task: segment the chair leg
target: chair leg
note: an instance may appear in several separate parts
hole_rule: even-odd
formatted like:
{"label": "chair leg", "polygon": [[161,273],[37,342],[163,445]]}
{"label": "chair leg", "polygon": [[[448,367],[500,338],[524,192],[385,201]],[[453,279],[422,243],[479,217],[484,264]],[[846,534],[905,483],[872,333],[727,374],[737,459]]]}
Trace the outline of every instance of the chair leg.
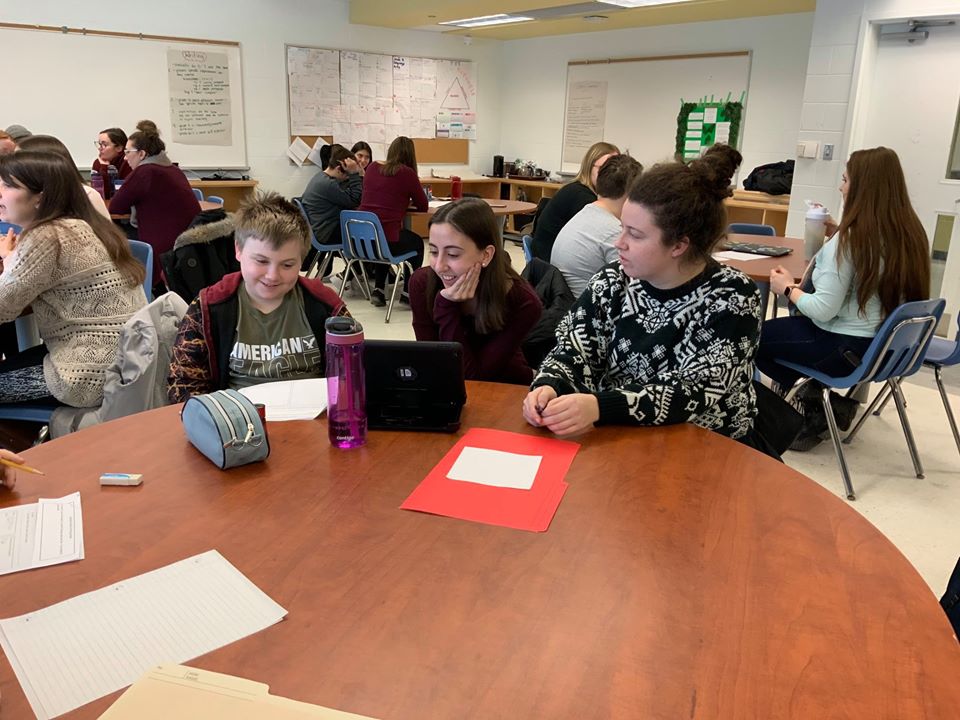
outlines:
{"label": "chair leg", "polygon": [[841,443],[838,429],[830,401],[830,387],[824,387],[822,393],[822,403],[828,426],[829,432],[840,469],[847,499],[852,501],[856,499],[849,471]]}
{"label": "chair leg", "polygon": [[906,412],[906,405],[898,379],[891,379],[887,382],[891,385],[891,390],[900,418],[902,427],[908,446],[915,470],[916,478],[924,479],[924,472],[909,421]]}
{"label": "chair leg", "polygon": [[886,396],[888,389],[886,385],[881,387],[874,399],[862,414],[857,422],[842,442],[845,444],[850,444],[868,417],[873,414],[875,409]]}
{"label": "chair leg", "polygon": [[338,292],[338,296],[342,298],[353,266],[356,261],[351,259],[352,260],[348,260],[343,272],[339,291]]}
{"label": "chair leg", "polygon": [[389,323],[392,312],[399,290],[403,283],[404,271],[403,267],[399,266],[397,269],[397,276],[395,279],[387,309],[385,322]]}
{"label": "chair leg", "polygon": [[316,276],[317,277],[323,278],[326,271],[328,267],[332,265],[332,253],[327,251],[323,260],[317,269]]}
{"label": "chair leg", "polygon": [[875,410],[873,414],[879,417],[891,398],[892,392],[889,386],[883,387],[882,393],[884,394],[884,398],[882,404]]}
{"label": "chair leg", "polygon": [[960,452],[960,436],[948,397],[942,379],[942,366],[935,366],[935,375],[937,384],[946,413],[958,450]]}

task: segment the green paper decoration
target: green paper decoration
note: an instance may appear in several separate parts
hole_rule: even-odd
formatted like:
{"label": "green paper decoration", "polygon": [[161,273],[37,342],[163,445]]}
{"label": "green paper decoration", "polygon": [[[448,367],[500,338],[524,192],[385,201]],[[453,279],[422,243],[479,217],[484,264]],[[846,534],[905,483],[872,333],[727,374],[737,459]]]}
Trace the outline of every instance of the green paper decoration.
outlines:
{"label": "green paper decoration", "polygon": [[[677,159],[685,161],[693,159],[700,156],[700,150],[686,150],[689,116],[694,113],[704,113],[707,109],[715,108],[717,113],[716,122],[730,122],[730,127],[728,144],[735,148],[739,147],[740,133],[743,110],[743,102],[682,102],[678,118],[675,151]],[[716,124],[704,122],[701,128],[700,148],[708,148],[714,144],[716,135]]]}

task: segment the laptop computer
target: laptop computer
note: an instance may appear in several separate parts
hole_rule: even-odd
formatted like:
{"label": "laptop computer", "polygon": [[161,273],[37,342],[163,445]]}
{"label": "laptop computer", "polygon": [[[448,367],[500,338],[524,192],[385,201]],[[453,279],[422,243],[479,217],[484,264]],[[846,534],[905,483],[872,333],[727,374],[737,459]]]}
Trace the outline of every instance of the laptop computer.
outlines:
{"label": "laptop computer", "polygon": [[766,245],[758,243],[736,242],[723,242],[722,249],[774,257],[778,257],[792,253],[792,249],[788,247]]}
{"label": "laptop computer", "polygon": [[380,340],[366,340],[364,350],[367,417],[369,429],[453,432],[459,429],[461,410],[466,401],[466,395],[461,344],[454,342]]}

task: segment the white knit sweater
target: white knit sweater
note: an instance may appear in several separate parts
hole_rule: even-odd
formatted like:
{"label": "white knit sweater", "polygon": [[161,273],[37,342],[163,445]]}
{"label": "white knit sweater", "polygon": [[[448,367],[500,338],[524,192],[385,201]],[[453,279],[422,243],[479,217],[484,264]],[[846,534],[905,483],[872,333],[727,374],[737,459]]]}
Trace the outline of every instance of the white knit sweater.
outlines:
{"label": "white knit sweater", "polygon": [[141,284],[130,287],[111,260],[105,247],[86,222],[73,219],[62,219],[41,225],[22,234],[13,253],[6,259],[0,279],[0,323],[16,319],[27,306],[32,306],[39,332],[49,351],[44,360],[44,377],[52,395],[62,402],[77,407],[97,406],[102,400],[104,371],[112,362],[117,351],[120,330],[130,316],[147,303]]}

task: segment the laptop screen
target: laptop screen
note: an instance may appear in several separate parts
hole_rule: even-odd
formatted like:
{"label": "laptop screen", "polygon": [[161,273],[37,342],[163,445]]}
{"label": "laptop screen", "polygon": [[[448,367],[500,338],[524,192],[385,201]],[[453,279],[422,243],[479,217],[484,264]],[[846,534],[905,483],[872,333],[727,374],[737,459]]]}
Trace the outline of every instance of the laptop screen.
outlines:
{"label": "laptop screen", "polygon": [[462,349],[459,343],[448,342],[384,340],[366,340],[364,344],[364,358],[368,425],[369,429],[419,430],[453,432],[458,429],[461,410],[466,401]]}

